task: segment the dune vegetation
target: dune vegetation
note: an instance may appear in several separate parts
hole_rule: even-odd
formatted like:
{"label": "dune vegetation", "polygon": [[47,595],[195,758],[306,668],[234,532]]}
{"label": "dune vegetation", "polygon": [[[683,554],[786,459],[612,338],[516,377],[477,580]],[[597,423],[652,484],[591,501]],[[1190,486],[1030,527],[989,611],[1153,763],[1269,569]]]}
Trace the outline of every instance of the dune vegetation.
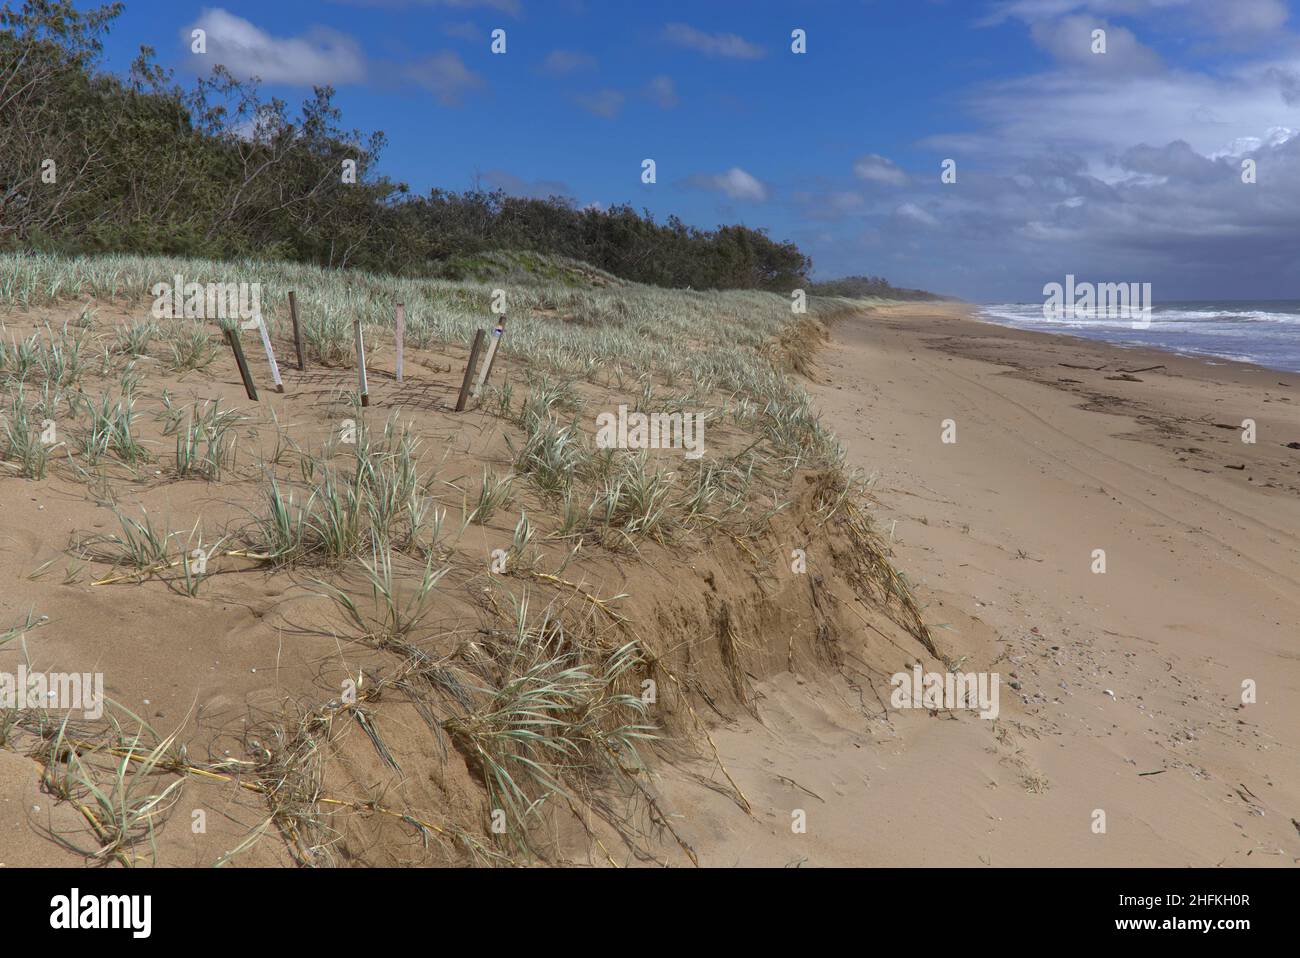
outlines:
{"label": "dune vegetation", "polygon": [[[711,740],[698,708],[751,707],[751,675],[834,664],[845,604],[863,600],[898,634],[932,649],[928,630],[861,506],[870,481],[844,472],[839,444],[821,425],[800,384],[827,324],[869,302],[813,297],[796,313],[790,297],[762,291],[681,291],[634,284],[573,261],[527,254],[492,254],[492,279],[413,279],[256,260],[224,262],[158,257],[12,254],[0,258],[3,495],[45,503],[72,527],[62,543],[44,518],[17,522],[24,612],[0,650],[45,665],[99,663],[114,701],[98,723],[32,707],[0,713],[0,743],[34,758],[45,790],[80,813],[88,834],[67,841],[90,858],[120,862],[367,863],[663,860],[667,846],[695,859],[655,792],[655,767],[686,755],[708,762]],[[256,283],[287,388],[248,403],[217,322],[154,315],[156,283]],[[700,415],[708,433],[703,455],[596,447],[596,414],[619,407]],[[504,297],[507,327],[491,384],[467,413],[451,412],[472,333],[490,325],[493,296]],[[181,713],[157,721],[138,703],[154,678],[128,666],[132,643],[172,643],[168,659]],[[209,832],[198,850],[179,809],[221,807],[232,791],[258,813]],[[127,604],[144,615],[128,635],[102,620],[79,640],[92,611]],[[352,320],[360,320],[367,345],[372,403],[358,402]],[[296,291],[308,371],[295,370],[286,302]],[[393,377],[395,304],[405,305],[405,378]],[[251,665],[236,677],[232,663],[263,662],[276,649],[273,693]],[[270,387],[256,333],[241,333],[260,384]],[[816,557],[817,576],[790,573],[791,549]],[[197,673],[214,648],[222,651],[212,676]],[[218,722],[204,700],[230,703]]]}

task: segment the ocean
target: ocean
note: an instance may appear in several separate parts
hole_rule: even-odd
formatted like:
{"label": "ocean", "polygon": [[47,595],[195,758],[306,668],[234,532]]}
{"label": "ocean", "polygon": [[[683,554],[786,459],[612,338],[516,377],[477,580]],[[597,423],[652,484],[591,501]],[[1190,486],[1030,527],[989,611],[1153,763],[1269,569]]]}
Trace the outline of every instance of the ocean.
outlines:
{"label": "ocean", "polygon": [[1074,336],[1120,344],[1149,347],[1185,355],[1244,361],[1288,372],[1300,372],[1300,300],[1259,300],[1251,301],[1194,301],[1157,303],[1152,306],[1149,328],[1137,329],[1131,320],[1084,314],[1082,310],[1073,318],[1045,319],[1043,303],[986,305],[978,307],[979,318],[996,324]]}

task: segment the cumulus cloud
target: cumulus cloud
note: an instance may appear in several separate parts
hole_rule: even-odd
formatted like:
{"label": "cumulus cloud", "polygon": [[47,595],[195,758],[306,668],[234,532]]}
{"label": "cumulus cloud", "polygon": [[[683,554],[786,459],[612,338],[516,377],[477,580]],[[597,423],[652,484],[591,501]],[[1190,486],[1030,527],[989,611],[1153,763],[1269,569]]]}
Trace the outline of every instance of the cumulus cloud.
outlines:
{"label": "cumulus cloud", "polygon": [[[1141,40],[1168,17],[1197,18],[1202,31],[1232,34],[1279,20],[1271,4],[1249,4],[1231,24],[1190,0],[1099,3],[1028,1],[1002,7],[1024,22],[1024,36],[1053,56],[1049,68],[965,89],[958,104],[966,116],[957,131],[935,133],[913,145],[936,154],[932,171],[915,170],[901,183],[886,160],[871,153],[843,171],[842,178],[797,201],[808,219],[863,224],[857,235],[841,232],[831,244],[812,239],[809,250],[823,272],[858,272],[864,259],[905,283],[944,289],[976,299],[1035,301],[1044,282],[1061,281],[1066,273],[1100,282],[1151,281],[1156,299],[1294,297],[1300,257],[1300,118],[1300,45],[1283,32],[1270,45],[1234,49],[1233,56],[1191,57],[1181,50],[1176,63],[1161,60]],[[1134,17],[1122,33],[1108,27],[1108,55],[1087,54],[1093,19],[1071,20],[1084,14]],[[846,210],[841,197],[849,180],[890,185],[890,189],[863,189],[864,202]],[[958,182],[941,184],[939,158],[957,159]],[[1243,161],[1252,161],[1258,182],[1243,182]],[[1119,50],[1122,56],[1105,67],[1099,62]]]}
{"label": "cumulus cloud", "polygon": [[905,172],[888,159],[877,154],[868,154],[861,157],[855,162],[853,167],[854,175],[860,179],[875,183],[894,186],[900,186],[906,183],[908,178]]}
{"label": "cumulus cloud", "polygon": [[212,65],[222,64],[239,78],[260,77],[264,82],[303,85],[327,84],[341,86],[360,82],[366,78],[366,59],[358,44],[347,35],[321,27],[315,27],[297,37],[275,37],[247,20],[220,8],[204,10],[198,19],[181,31],[182,41],[189,49],[192,29],[203,29],[206,34],[206,54],[191,54],[191,63],[203,73]]}
{"label": "cumulus cloud", "polygon": [[965,99],[968,110],[985,125],[981,153],[1023,155],[1064,148],[1099,162],[1105,154],[1117,155],[1141,141],[1162,145],[1182,139],[1198,152],[1207,156],[1240,137],[1259,136],[1295,113],[1284,97],[1289,89],[1279,78],[1281,71],[1298,69],[1300,62],[1245,66],[1221,74],[1168,68],[1135,75],[1065,69],[1023,77],[972,90]]}
{"label": "cumulus cloud", "polygon": [[[1157,54],[1140,43],[1130,30],[1088,16],[1071,16],[1056,21],[1035,23],[1031,29],[1031,36],[1037,44],[1062,63],[1091,70],[1122,73],[1158,70],[1162,62]],[[1093,52],[1093,33],[1096,29],[1104,31],[1105,53]]]}
{"label": "cumulus cloud", "polygon": [[690,178],[687,182],[696,187],[722,192],[731,199],[751,201],[766,201],[770,194],[768,187],[753,175],[738,167],[733,167],[720,174],[699,174]]}
{"label": "cumulus cloud", "polygon": [[737,59],[759,59],[765,55],[765,51],[759,46],[735,34],[727,33],[707,33],[683,23],[671,23],[665,28],[664,35],[667,40],[675,45],[709,55]]}
{"label": "cumulus cloud", "polygon": [[[1151,281],[1156,299],[1199,298],[1262,298],[1294,295],[1294,277],[1300,263],[1300,195],[1292,185],[1300,179],[1300,136],[1278,130],[1235,154],[1210,157],[1181,140],[1159,143],[1138,141],[1115,156],[1103,179],[1084,155],[1058,150],[1019,160],[1003,157],[1001,164],[970,163],[960,169],[958,184],[942,185],[938,181],[910,184],[903,198],[871,197],[851,215],[869,228],[868,236],[895,237],[884,264],[906,281],[988,301],[1034,301],[1045,282],[1061,281],[1067,272],[1097,282]],[[824,270],[850,272],[861,258],[880,263],[882,252],[865,238],[810,249]],[[1255,162],[1257,183],[1242,182],[1242,160]],[[829,194],[809,199],[828,212],[835,202]]]}
{"label": "cumulus cloud", "polygon": [[369,61],[357,41],[339,32],[315,26],[299,36],[276,37],[249,21],[217,7],[204,11],[196,22],[181,31],[182,41],[189,50],[192,29],[203,29],[206,33],[207,54],[190,56],[191,65],[201,72],[219,63],[242,79],[258,77],[265,82],[304,86],[323,85],[342,86],[363,83],[391,84],[396,79],[407,85],[426,90],[444,105],[458,105],[467,93],[486,86],[482,77],[468,68],[456,53],[444,50],[410,62]]}

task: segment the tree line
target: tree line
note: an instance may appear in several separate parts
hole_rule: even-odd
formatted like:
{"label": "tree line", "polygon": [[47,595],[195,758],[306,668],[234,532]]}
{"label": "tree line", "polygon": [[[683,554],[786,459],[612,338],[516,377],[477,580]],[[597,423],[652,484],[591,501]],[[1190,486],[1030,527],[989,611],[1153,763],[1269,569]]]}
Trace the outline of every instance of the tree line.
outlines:
{"label": "tree line", "polygon": [[605,209],[579,208],[565,197],[519,198],[499,190],[433,191],[421,196],[376,171],[385,136],[343,127],[331,87],[317,87],[294,116],[283,99],[262,97],[256,83],[238,78],[220,65],[186,89],[154,61],[154,50],[144,45],[124,78],[98,69],[103,37],[124,8],[120,1],[79,12],[70,0],[27,0],[19,8],[0,7],[0,248],[189,255],[213,258],[257,256],[410,275],[440,275],[451,260],[493,250],[528,250],[580,259],[625,279],[670,287],[791,289],[808,286],[812,262],[794,243],[773,241],[764,230],[735,225],[699,230],[674,216],[662,223],[626,204]]}
{"label": "tree line", "polygon": [[828,296],[840,296],[852,298],[880,298],[898,300],[931,300],[948,298],[922,290],[896,287],[883,277],[863,276],[850,276],[812,284],[811,293]]}

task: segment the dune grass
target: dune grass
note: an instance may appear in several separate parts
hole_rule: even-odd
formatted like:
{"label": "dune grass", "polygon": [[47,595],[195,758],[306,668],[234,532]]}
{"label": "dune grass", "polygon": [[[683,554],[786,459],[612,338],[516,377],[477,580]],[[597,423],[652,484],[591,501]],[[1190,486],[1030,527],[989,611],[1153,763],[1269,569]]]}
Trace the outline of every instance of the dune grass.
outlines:
{"label": "dune grass", "polygon": [[[254,418],[209,400],[180,406],[165,391],[155,418],[175,444],[169,480],[252,481],[258,500],[245,527],[216,540],[240,545],[227,553],[264,570],[306,568],[308,588],[327,601],[343,638],[389,653],[399,665],[354,703],[330,702],[272,730],[276,746],[257,769],[257,789],[268,795],[269,813],[303,865],[332,862],[319,784],[333,715],[348,715],[395,770],[373,703],[384,688],[400,689],[442,740],[454,743],[485,788],[489,810],[506,812],[508,842],[519,852],[534,853],[530,834],[557,801],[582,803],[594,788],[615,787],[653,803],[641,782],[643,748],[657,733],[634,684],[652,659],[609,603],[560,575],[578,549],[625,550],[646,543],[706,545],[709,532],[754,542],[783,508],[796,473],[819,475],[814,519],[842,525],[863,553],[853,573],[883,601],[901,607],[909,628],[926,630],[903,578],[894,571],[858,502],[863,486],[843,472],[843,451],[789,369],[807,368],[806,323],[862,307],[856,301],[809,297],[807,316],[793,314],[790,299],[770,293],[667,290],[616,281],[581,287],[546,270],[452,281],[334,272],[296,264],[121,256],[0,255],[0,310],[30,310],[65,302],[79,304],[78,321],[22,339],[0,336],[0,382],[8,393],[0,463],[32,481],[46,476],[55,449],[40,441],[40,422],[52,408],[76,423],[63,454],[82,478],[111,466],[134,475],[171,465],[139,439],[144,407],[136,389],[150,362],[186,377],[204,371],[220,353],[215,325],[147,316],[153,285],[179,274],[187,281],[260,283],[263,316],[278,335],[286,332],[288,290],[295,290],[312,365],[343,367],[353,361],[352,319],[360,318],[372,343],[391,335],[394,303],[404,302],[411,348],[464,347],[487,321],[493,289],[504,288],[511,322],[501,350],[524,373],[492,389],[479,410],[499,418],[510,457],[449,483],[426,463],[425,441],[396,416],[376,426],[354,406],[339,410],[358,425],[354,442],[301,443],[274,419],[275,451],[238,465],[239,430]],[[455,563],[469,563],[444,533],[448,510],[460,507],[459,535],[509,531],[507,574],[515,577],[509,612],[496,605],[494,576],[485,613],[498,621],[486,638],[435,656],[430,650],[440,585]],[[694,413],[742,438],[695,461],[594,447],[590,396],[617,392],[636,410]],[[113,564],[113,573],[95,584],[135,581],[181,566],[171,587],[194,599],[204,578],[179,534],[116,510],[120,531],[85,542],[99,548],[83,557]],[[66,761],[62,788],[86,798],[108,857],[153,834],[147,826],[172,801],[172,788],[141,793],[124,764],[95,792]],[[499,850],[456,828],[402,814],[405,824],[447,838],[477,861],[499,862]],[[102,330],[88,302],[124,305],[141,316],[117,330]],[[580,612],[558,603],[530,613],[528,589],[536,582],[566,595]],[[134,765],[166,771],[164,755],[137,742],[127,747]],[[732,676],[740,674],[741,645],[726,627],[723,653]],[[558,568],[544,564],[539,545],[560,540],[567,556]],[[108,391],[84,388],[96,364]]]}
{"label": "dune grass", "polygon": [[[790,298],[767,292],[671,290],[628,283],[576,288],[541,276],[479,281],[418,279],[326,270],[301,264],[254,261],[217,262],[168,257],[118,255],[71,257],[48,254],[0,254],[0,307],[31,308],[66,301],[98,300],[146,306],[153,301],[152,287],[179,274],[188,282],[260,283],[262,314],[277,334],[287,329],[287,292],[295,289],[312,362],[328,366],[351,363],[353,318],[374,332],[392,331],[395,302],[405,303],[408,325],[422,344],[450,343],[466,346],[487,320],[493,289],[504,289],[508,314],[537,320],[513,325],[501,348],[503,357],[517,355],[557,373],[559,396],[534,389],[534,400],[552,410],[564,397],[565,381],[611,379],[656,370],[667,384],[684,383],[704,392],[737,393],[780,406],[793,404],[783,419],[787,427],[808,417],[786,377],[775,376],[763,351],[793,320]],[[145,317],[119,332],[113,348],[121,355],[142,355],[160,333],[157,322]],[[807,316],[815,319],[862,306],[854,300],[808,297]]]}

